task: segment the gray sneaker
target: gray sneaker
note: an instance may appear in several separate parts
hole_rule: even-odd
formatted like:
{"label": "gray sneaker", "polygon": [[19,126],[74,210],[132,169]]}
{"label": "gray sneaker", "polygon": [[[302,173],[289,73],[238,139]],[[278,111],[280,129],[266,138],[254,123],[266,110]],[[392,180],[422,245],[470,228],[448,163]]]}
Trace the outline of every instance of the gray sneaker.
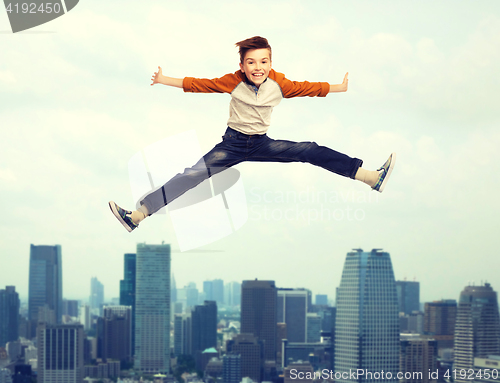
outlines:
{"label": "gray sneaker", "polygon": [[376,184],[372,187],[372,189],[380,192],[384,192],[383,191],[391,174],[395,164],[396,160],[396,154],[392,153],[388,159],[381,168],[377,169],[380,173],[379,177]]}
{"label": "gray sneaker", "polygon": [[121,208],[115,203],[113,201],[109,201],[109,206],[111,210],[114,215],[121,223],[126,229],[129,233],[138,227],[138,224],[136,224],[132,221],[131,216],[132,211],[125,210]]}

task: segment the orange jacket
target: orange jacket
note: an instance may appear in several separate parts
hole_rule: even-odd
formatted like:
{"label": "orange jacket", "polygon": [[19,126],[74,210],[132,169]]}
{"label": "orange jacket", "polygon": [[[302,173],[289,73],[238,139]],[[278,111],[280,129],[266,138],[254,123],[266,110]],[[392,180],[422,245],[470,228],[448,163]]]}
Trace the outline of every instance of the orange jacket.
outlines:
{"label": "orange jacket", "polygon": [[279,104],[282,98],[288,98],[304,96],[315,96],[324,97],[329,93],[330,85],[326,82],[301,82],[291,81],[285,78],[284,74],[271,70],[268,77],[256,91],[254,86],[246,82],[245,75],[240,71],[214,79],[199,79],[191,77],[184,78],[183,83],[184,92],[217,93],[230,93],[232,98],[230,104],[230,114],[227,125],[236,130],[246,134],[265,134],[270,126],[271,115],[273,107]]}

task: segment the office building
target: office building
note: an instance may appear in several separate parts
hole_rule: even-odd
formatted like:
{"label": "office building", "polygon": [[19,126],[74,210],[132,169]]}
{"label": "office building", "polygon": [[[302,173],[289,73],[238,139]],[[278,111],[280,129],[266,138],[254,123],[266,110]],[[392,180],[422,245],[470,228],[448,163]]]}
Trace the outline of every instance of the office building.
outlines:
{"label": "office building", "polygon": [[135,348],[134,369],[144,373],[168,373],[170,368],[170,260],[170,245],[157,245],[137,244],[136,276],[136,311]]}
{"label": "office building", "polygon": [[[486,358],[491,355],[500,355],[500,325],[497,295],[488,282],[482,286],[468,286],[461,292],[458,304],[455,332],[454,359],[454,369],[462,370],[460,369],[468,370],[474,368],[474,358]],[[455,381],[460,383],[464,383],[469,380],[458,375]]]}
{"label": "office building", "polygon": [[226,305],[231,306],[239,306],[241,303],[241,283],[237,282],[231,282],[224,285],[224,301]]}
{"label": "office building", "polygon": [[38,383],[83,383],[83,343],[84,335],[83,326],[79,325],[47,325],[42,323],[37,327],[38,365]]}
{"label": "office building", "polygon": [[136,294],[136,253],[125,253],[124,256],[124,279],[120,281],[120,306],[126,306],[131,307],[132,312],[131,317],[132,335],[131,346],[132,354],[134,353],[135,347],[135,312],[136,302],[135,298]]}
{"label": "office building", "polygon": [[196,287],[196,283],[191,282],[183,288],[177,290],[177,302],[181,302],[185,308],[193,307],[197,305],[199,300],[199,293]]}
{"label": "office building", "polygon": [[307,324],[306,317],[311,307],[311,294],[310,290],[304,289],[279,288],[277,295],[277,323],[287,323],[287,339],[291,342],[307,342]]}
{"label": "office building", "polygon": [[437,342],[433,339],[426,339],[417,334],[401,334],[401,341],[400,371],[406,373],[402,383],[427,383],[433,381],[432,376],[429,376],[429,371],[435,372],[437,369],[437,359],[438,355]]}
{"label": "office building", "polygon": [[130,362],[132,357],[131,342],[131,308],[128,306],[104,306],[104,316],[98,318],[97,325],[97,357],[101,359],[105,362],[109,360],[117,360],[125,362]]}
{"label": "office building", "polygon": [[213,295],[211,300],[214,300],[217,304],[219,306],[223,305],[225,303],[224,300],[224,284],[223,280],[219,279],[212,280],[213,284]]}
{"label": "office building", "polygon": [[205,295],[205,299],[210,301],[213,300],[213,281],[204,281],[203,284],[203,292]]}
{"label": "office building", "polygon": [[[347,254],[336,299],[337,304],[335,334],[335,373],[343,373],[359,369],[374,372],[386,371],[385,378],[369,375],[359,376],[353,381],[378,383],[385,382],[392,382],[399,369],[399,352],[400,348],[399,331],[398,305],[395,280],[389,253],[374,248],[371,252],[364,252],[359,248]],[[352,383],[353,379],[335,379],[339,382],[348,382]]]}
{"label": "office building", "polygon": [[312,365],[307,361],[298,361],[292,363],[284,369],[284,383],[312,383],[314,376],[314,370]]}
{"label": "office building", "polygon": [[203,305],[199,305],[194,307],[191,313],[191,342],[192,340],[191,353],[196,357],[198,353],[200,353],[210,348],[217,348],[217,306],[215,301],[205,301]]}
{"label": "office building", "polygon": [[0,290],[0,347],[5,347],[8,342],[18,341],[19,336],[19,316],[20,302],[18,294],[15,290],[15,286],[6,286],[6,288]]}
{"label": "office building", "polygon": [[237,354],[241,355],[240,363],[241,365],[241,375],[243,378],[248,377],[258,383],[262,381],[263,368],[264,364],[264,342],[253,335],[243,333],[238,335],[227,343],[227,348],[228,354]]}
{"label": "office building", "polygon": [[174,319],[174,352],[175,356],[184,355],[192,355],[192,338],[191,333],[192,329],[191,320],[191,313],[185,313],[183,314],[175,314]]}
{"label": "office building", "polygon": [[88,330],[90,329],[92,324],[91,319],[92,319],[89,305],[81,305],[79,309],[80,314],[79,317],[80,323],[84,326],[84,330]]}
{"label": "office building", "polygon": [[60,245],[50,246],[43,245],[39,246],[30,244],[29,289],[29,298],[28,319],[34,323],[38,322],[38,309],[46,305],[54,311],[55,316],[57,323],[61,323],[62,317],[62,298],[63,294],[62,287],[62,254]]}
{"label": "office building", "polygon": [[302,361],[309,361],[313,363],[315,371],[324,369],[333,370],[332,359],[333,345],[330,339],[325,339],[321,342],[309,343],[290,343],[286,340],[283,341],[282,349],[284,351],[281,362],[284,368],[292,363]]}
{"label": "office building", "polygon": [[174,314],[174,356],[185,355],[191,355],[192,341],[191,330],[192,332],[191,319],[191,313],[186,313],[182,314]]}
{"label": "office building", "polygon": [[12,383],[12,375],[9,369],[0,368],[0,383]]}
{"label": "office building", "polygon": [[252,334],[265,344],[264,356],[265,360],[276,360],[276,348],[277,316],[276,312],[277,302],[277,290],[274,281],[257,280],[251,280],[243,281],[242,286],[241,313],[241,333]]}
{"label": "office building", "polygon": [[321,333],[322,319],[318,313],[306,313],[306,342],[311,343],[320,342],[321,338]]}
{"label": "office building", "polygon": [[[500,376],[500,355],[491,355],[486,358],[474,358],[474,382],[481,383],[498,383]],[[457,371],[456,374],[458,375],[461,373]],[[452,375],[453,377],[456,375]]]}
{"label": "office building", "polygon": [[229,353],[224,355],[222,359],[222,379],[223,383],[240,383],[242,379],[241,370],[241,355],[237,353]]}
{"label": "office building", "polygon": [[328,304],[328,296],[324,294],[316,294],[315,299],[315,304],[318,305],[327,306]]}
{"label": "office building", "polygon": [[400,333],[405,333],[424,334],[424,313],[419,311],[415,311],[410,314],[404,314],[404,312],[399,312]]}
{"label": "office building", "polygon": [[428,335],[432,335],[434,339],[438,342],[438,349],[447,348],[453,348],[454,344],[454,338],[457,310],[457,304],[456,300],[440,300],[442,301],[426,302],[424,308],[424,333]]}
{"label": "office building", "polygon": [[95,277],[91,277],[91,290],[89,300],[89,304],[91,308],[95,313],[99,313],[100,316],[102,312],[102,307],[104,303],[104,285]]}
{"label": "office building", "polygon": [[78,317],[79,315],[79,302],[76,300],[68,300],[64,299],[63,302],[63,315],[66,315],[72,317]]}
{"label": "office building", "polygon": [[399,312],[403,312],[408,315],[415,311],[420,311],[420,286],[419,282],[413,281],[396,281],[396,285],[398,300]]}
{"label": "office building", "polygon": [[171,304],[174,305],[177,301],[177,290],[176,286],[175,277],[173,273],[172,275],[171,288]]}

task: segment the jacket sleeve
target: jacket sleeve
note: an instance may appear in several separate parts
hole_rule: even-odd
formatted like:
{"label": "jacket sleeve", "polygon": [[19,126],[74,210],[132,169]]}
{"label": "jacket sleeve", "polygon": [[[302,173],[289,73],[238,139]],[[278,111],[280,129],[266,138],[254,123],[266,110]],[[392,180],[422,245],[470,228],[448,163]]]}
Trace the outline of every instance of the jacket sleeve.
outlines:
{"label": "jacket sleeve", "polygon": [[330,87],[329,82],[314,82],[302,81],[304,82],[293,81],[286,79],[284,74],[272,71],[269,76],[277,82],[281,88],[284,98],[300,97],[304,96],[308,96],[312,97],[316,96],[321,97],[325,97],[329,93]]}
{"label": "jacket sleeve", "polygon": [[210,79],[202,79],[190,77],[185,77],[183,80],[183,88],[184,92],[203,93],[231,93],[238,84],[242,81],[242,77],[236,71],[235,73],[226,75],[220,78]]}

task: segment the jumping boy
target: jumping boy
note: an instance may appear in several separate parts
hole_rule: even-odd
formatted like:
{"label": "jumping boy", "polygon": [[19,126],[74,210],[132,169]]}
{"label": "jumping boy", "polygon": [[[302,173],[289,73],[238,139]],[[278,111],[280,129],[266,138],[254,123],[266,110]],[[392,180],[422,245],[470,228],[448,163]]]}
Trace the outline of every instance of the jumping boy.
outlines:
{"label": "jumping boy", "polygon": [[286,79],[284,75],[271,69],[271,48],[266,38],[256,36],[237,43],[240,56],[240,71],[215,79],[200,79],[189,77],[183,79],[171,78],[163,75],[160,66],[152,77],[152,85],[161,84],[181,88],[186,92],[223,93],[231,93],[230,114],[223,141],[218,144],[193,166],[184,170],[184,174],[178,174],[161,187],[148,195],[140,202],[141,206],[138,210],[130,211],[121,208],[112,201],[108,203],[111,210],[116,217],[129,232],[137,228],[140,222],[203,181],[215,174],[244,161],[275,162],[307,162],[343,176],[362,181],[378,192],[382,192],[394,167],[396,156],[393,152],[383,166],[376,171],[371,171],[361,168],[362,160],[348,156],[313,142],[295,142],[271,139],[266,133],[270,125],[270,118],[273,107],[279,104],[282,98],[305,96],[316,96],[323,97],[332,92],[346,92],[348,87],[348,73],[341,84],[331,85],[326,82],[297,82]]}

